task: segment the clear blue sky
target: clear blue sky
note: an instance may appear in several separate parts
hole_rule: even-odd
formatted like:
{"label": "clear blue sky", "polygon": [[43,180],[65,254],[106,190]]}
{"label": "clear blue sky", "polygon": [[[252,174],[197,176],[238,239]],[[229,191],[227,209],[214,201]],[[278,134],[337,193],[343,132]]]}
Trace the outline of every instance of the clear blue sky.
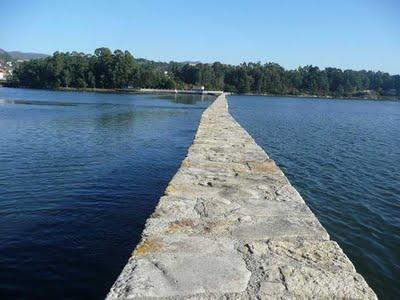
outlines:
{"label": "clear blue sky", "polygon": [[321,67],[330,66],[357,69],[380,70],[396,74],[400,74],[400,0],[339,0],[291,1],[283,0],[271,1],[263,0],[223,1],[219,0],[185,1],[166,0],[162,1],[147,0],[139,1],[94,1],[76,0],[60,1],[52,0],[44,1],[0,0],[1,21],[0,40],[0,48],[7,50],[16,50],[46,53],[50,54],[57,50],[66,51],[74,50],[92,53],[94,49],[103,46],[131,51],[134,56],[163,61],[176,60],[198,60],[204,62],[220,61],[226,63],[237,64],[244,61],[276,62],[287,68],[295,68],[301,65],[312,64]]}

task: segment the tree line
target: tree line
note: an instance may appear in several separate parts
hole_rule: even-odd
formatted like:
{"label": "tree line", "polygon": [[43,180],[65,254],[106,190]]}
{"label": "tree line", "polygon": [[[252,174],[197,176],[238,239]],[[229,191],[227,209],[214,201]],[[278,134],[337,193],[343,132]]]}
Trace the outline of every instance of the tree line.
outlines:
{"label": "tree line", "polygon": [[143,59],[135,59],[130,52],[118,50],[112,51],[107,48],[100,48],[95,50],[94,55],[75,52],[56,52],[50,57],[32,60],[19,64],[9,79],[8,84],[12,86],[53,89],[58,88],[102,88],[109,89],[128,88],[159,88],[163,89],[190,88],[194,86],[202,86],[210,90],[223,90],[228,92],[285,95],[312,95],[341,97],[346,96],[362,96],[366,93],[382,96],[400,96],[400,75],[392,75],[383,72],[343,70],[336,68],[330,68],[320,69],[315,66],[306,66],[293,70],[287,70],[275,63],[245,63],[238,65],[229,65],[218,62],[210,64],[196,64],[172,62],[168,63],[156,62]]}

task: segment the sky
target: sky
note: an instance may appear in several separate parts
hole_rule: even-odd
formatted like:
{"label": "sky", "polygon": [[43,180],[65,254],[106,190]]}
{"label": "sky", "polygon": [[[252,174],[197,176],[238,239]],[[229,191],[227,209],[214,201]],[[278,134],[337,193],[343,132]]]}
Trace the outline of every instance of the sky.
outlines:
{"label": "sky", "polygon": [[78,51],[92,54],[96,48],[105,46],[113,50],[117,49],[128,50],[135,56],[160,61],[183,61],[220,62],[234,64],[245,62],[275,62],[289,69],[312,64],[322,68],[330,66],[346,69],[383,71],[400,75],[400,0],[292,0],[245,0],[240,1],[206,0],[198,1],[158,0],[127,1],[119,0],[98,1],[72,0],[65,1],[47,0],[26,1],[16,0],[10,1],[0,0],[0,10],[2,18],[0,33],[0,49],[51,54],[56,51]]}

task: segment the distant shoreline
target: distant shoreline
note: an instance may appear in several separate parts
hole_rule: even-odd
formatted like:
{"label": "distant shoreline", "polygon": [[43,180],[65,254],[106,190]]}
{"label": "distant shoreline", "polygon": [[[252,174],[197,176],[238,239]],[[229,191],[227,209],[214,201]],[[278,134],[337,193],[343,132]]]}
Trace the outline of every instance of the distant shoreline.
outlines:
{"label": "distant shoreline", "polygon": [[112,93],[123,93],[146,94],[188,94],[211,95],[219,95],[223,93],[223,91],[198,90],[189,90],[167,89],[153,89],[141,88],[137,89],[129,88],[110,89],[94,88],[58,88],[53,90],[66,91],[76,91],[89,92]]}
{"label": "distant shoreline", "polygon": [[[59,87],[61,88],[49,89],[37,89],[40,90],[61,91],[74,92],[84,92],[107,93],[112,93],[116,94],[121,93],[144,94],[188,94],[211,95],[219,95],[223,91],[213,91],[183,90],[161,89],[122,89],[91,88],[87,88]],[[241,96],[253,96],[276,97],[301,98],[311,98],[332,99],[355,100],[377,100],[384,101],[386,100],[399,101],[400,97],[392,96],[363,97],[350,96],[346,97],[340,96],[302,94],[296,95],[288,94],[284,94],[242,93],[228,93],[226,94]],[[5,85],[3,87],[16,88],[33,89],[28,87],[14,87]]]}
{"label": "distant shoreline", "polygon": [[246,93],[240,94],[236,93],[232,93],[232,95],[253,96],[275,97],[279,97],[298,98],[312,98],[333,99],[354,100],[390,100],[399,101],[400,97],[392,96],[385,96],[369,97],[345,96],[341,96],[319,95],[313,95],[301,94],[297,95],[287,94],[264,94]]}

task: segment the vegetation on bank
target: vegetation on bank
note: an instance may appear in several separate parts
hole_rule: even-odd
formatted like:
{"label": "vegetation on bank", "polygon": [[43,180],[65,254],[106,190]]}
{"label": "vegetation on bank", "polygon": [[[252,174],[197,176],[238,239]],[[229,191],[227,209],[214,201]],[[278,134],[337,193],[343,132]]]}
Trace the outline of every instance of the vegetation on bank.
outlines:
{"label": "vegetation on bank", "polygon": [[307,66],[292,70],[286,70],[277,63],[244,63],[237,66],[224,64],[217,62],[210,64],[197,64],[172,62],[168,63],[157,62],[141,59],[136,59],[127,51],[116,50],[112,52],[107,48],[100,48],[95,50],[94,55],[74,52],[70,53],[55,52],[52,56],[42,59],[37,59],[21,63],[14,71],[12,76],[8,81],[8,85],[19,87],[42,88],[96,88],[113,89],[130,87],[135,88],[152,88],[169,89],[202,86],[210,90],[223,90],[228,92],[285,95],[312,95],[342,97],[385,96],[400,96],[400,75],[392,75],[382,72],[343,70],[335,68],[327,68],[322,70],[314,66]]}

